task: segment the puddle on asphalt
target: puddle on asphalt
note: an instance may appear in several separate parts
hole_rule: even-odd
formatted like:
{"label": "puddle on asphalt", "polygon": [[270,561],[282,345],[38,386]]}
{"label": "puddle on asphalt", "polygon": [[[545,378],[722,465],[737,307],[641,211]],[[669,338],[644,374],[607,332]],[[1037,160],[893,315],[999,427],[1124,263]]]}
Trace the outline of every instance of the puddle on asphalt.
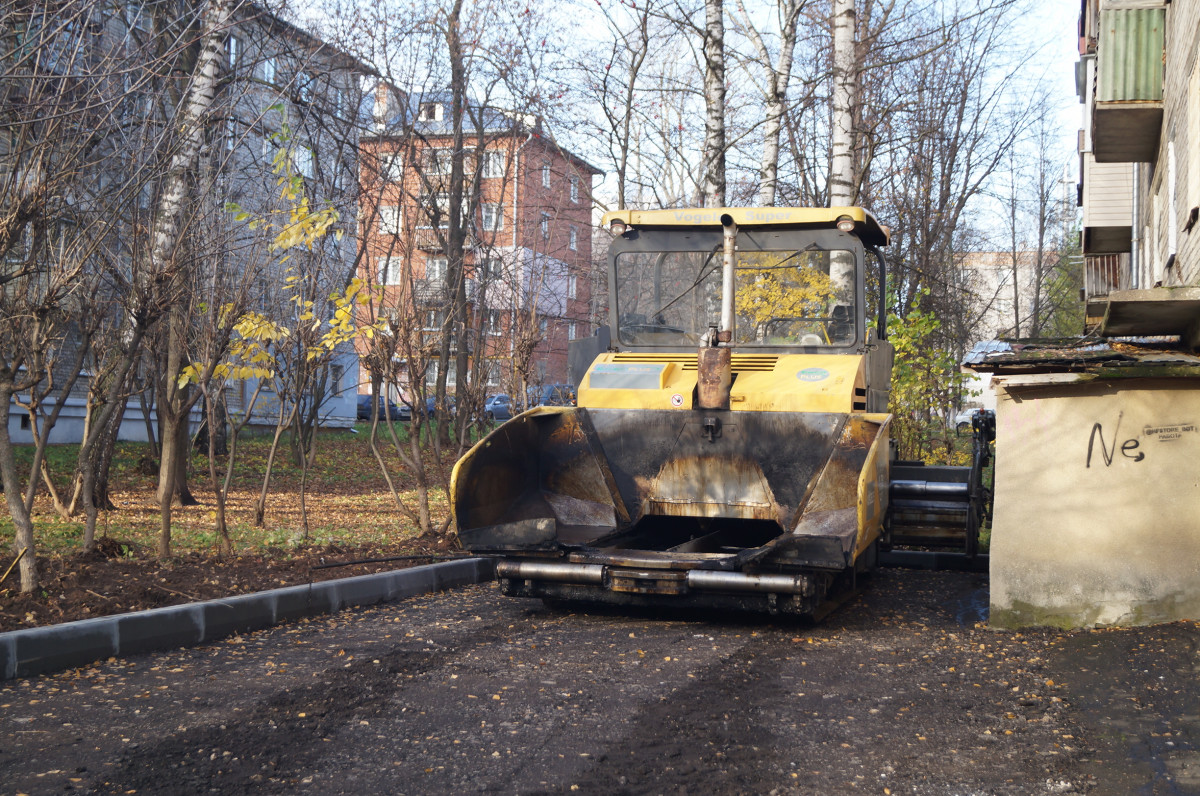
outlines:
{"label": "puddle on asphalt", "polygon": [[989,615],[990,595],[988,587],[985,586],[958,596],[947,606],[952,612],[958,625],[971,626],[977,623],[986,623]]}

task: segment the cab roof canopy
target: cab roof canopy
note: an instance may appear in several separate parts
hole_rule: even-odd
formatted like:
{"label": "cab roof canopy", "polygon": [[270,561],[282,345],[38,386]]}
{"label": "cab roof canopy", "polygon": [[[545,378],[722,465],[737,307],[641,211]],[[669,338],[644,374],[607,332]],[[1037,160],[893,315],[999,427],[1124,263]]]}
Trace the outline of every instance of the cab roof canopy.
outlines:
{"label": "cab roof canopy", "polygon": [[839,219],[848,218],[854,222],[854,232],[866,245],[885,246],[889,243],[889,230],[881,225],[870,212],[860,207],[847,206],[829,208],[747,207],[725,208],[687,208],[656,210],[624,210],[610,211],[603,216],[602,223],[607,229],[613,221],[619,221],[630,227],[639,229],[691,227],[720,227],[722,215],[729,215],[739,227],[754,228],[835,228]]}

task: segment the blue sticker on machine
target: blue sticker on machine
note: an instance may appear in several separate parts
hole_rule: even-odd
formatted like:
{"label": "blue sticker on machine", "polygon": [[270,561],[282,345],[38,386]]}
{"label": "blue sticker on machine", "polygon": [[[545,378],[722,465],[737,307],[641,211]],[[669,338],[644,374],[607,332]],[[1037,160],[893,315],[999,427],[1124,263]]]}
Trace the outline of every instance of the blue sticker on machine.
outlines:
{"label": "blue sticker on machine", "polygon": [[829,371],[823,368],[817,368],[807,368],[800,370],[797,374],[798,379],[802,381],[811,382],[821,381],[827,379],[830,375]]}

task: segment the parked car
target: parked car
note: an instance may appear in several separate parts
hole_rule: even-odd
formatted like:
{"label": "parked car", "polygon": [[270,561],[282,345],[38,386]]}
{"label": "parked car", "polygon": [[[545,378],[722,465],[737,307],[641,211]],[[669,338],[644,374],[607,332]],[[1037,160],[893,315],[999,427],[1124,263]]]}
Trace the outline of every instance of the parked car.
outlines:
{"label": "parked car", "polygon": [[[436,397],[430,396],[425,399],[423,415],[426,419],[435,419],[437,415],[436,410]],[[446,395],[446,401],[450,415],[453,416],[456,411],[456,402],[454,396]]]}
{"label": "parked car", "polygon": [[966,433],[972,430],[975,416],[983,410],[977,407],[967,408],[960,411],[956,416],[954,420],[954,427],[959,434]]}
{"label": "parked car", "polygon": [[[356,416],[358,420],[370,420],[372,413],[372,396],[368,394],[358,395]],[[392,419],[400,419],[401,409],[395,404],[389,400],[385,401],[382,397],[378,397],[378,413],[381,420],[386,419],[385,411],[389,413]]]}
{"label": "parked car", "polygon": [[505,421],[512,418],[514,408],[510,396],[502,393],[487,396],[484,409],[485,416],[486,420]]}
{"label": "parked car", "polygon": [[529,406],[543,405],[550,406],[571,406],[576,405],[577,398],[575,388],[570,384],[562,383],[544,385],[540,387],[533,387],[529,389]]}

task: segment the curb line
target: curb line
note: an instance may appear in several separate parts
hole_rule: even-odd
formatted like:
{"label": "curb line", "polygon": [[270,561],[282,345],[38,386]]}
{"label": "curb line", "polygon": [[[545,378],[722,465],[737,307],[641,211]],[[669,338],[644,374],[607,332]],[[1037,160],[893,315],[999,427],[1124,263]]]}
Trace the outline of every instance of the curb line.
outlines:
{"label": "curb line", "polygon": [[494,560],[476,558],[414,567],[396,571],[332,580],[207,601],[0,633],[0,681],[60,671],[107,658],[174,649],[199,644],[293,620],[333,613],[346,608],[397,600],[494,579]]}

